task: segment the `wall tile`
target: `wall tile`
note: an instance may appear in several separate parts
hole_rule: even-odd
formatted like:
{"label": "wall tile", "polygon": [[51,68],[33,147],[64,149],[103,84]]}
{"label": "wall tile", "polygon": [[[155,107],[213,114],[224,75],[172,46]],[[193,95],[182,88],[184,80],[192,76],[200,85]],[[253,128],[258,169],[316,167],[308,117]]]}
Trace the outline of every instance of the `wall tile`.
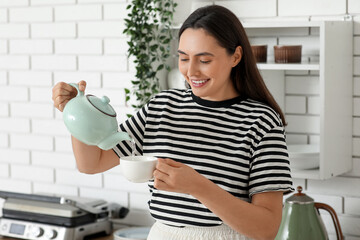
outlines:
{"label": "wall tile", "polygon": [[29,57],[27,56],[21,56],[7,55],[4,55],[0,56],[0,69],[9,70],[24,70],[29,69]]}
{"label": "wall tile", "polygon": [[61,40],[55,40],[55,52],[58,54],[101,54],[102,52],[102,43],[101,39],[65,39]]}
{"label": "wall tile", "polygon": [[56,6],[54,10],[55,12],[55,21],[74,21],[93,20],[98,20],[102,19],[102,9],[101,5],[70,5],[68,6]]}
{"label": "wall tile", "polygon": [[29,28],[28,24],[13,24],[5,23],[7,24],[2,23],[1,25],[0,23],[0,37],[3,38],[25,38],[29,37]]}
{"label": "wall tile", "polygon": [[105,173],[104,176],[104,185],[105,189],[109,189],[125,191],[130,192],[146,193],[148,192],[148,188],[147,183],[132,183],[127,180],[120,174],[115,174]]}
{"label": "wall tile", "polygon": [[356,136],[360,136],[360,119],[359,117],[355,117],[354,119],[353,117],[353,134]]}
{"label": "wall tile", "polygon": [[127,58],[124,56],[80,56],[79,59],[79,70],[86,71],[126,71],[127,69]]}
{"label": "wall tile", "polygon": [[69,134],[68,137],[62,137],[56,136],[55,139],[55,151],[60,152],[68,152],[72,153],[72,147],[70,133],[67,134]]}
{"label": "wall tile", "polygon": [[103,186],[102,182],[102,174],[94,174],[92,175],[81,173],[77,170],[76,169],[72,170],[56,169],[56,183],[72,186],[76,186],[81,187],[81,186],[90,187],[97,187],[99,188]]}
{"label": "wall tile", "polygon": [[3,0],[1,2],[0,0],[0,5],[1,7],[5,7],[22,6],[27,6],[29,5],[28,0]]}
{"label": "wall tile", "polygon": [[356,137],[354,137],[353,140],[353,156],[355,156],[360,157],[360,138]]}
{"label": "wall tile", "polygon": [[117,39],[105,39],[104,42],[104,48],[105,54],[111,55],[114,54],[124,55],[127,54],[128,46],[127,41],[129,41],[129,39],[127,38],[121,38]]}
{"label": "wall tile", "polygon": [[[1,148],[5,148],[9,147],[9,138],[7,133],[0,133],[0,146]],[[1,154],[1,149],[0,152],[0,157],[2,157]]]}
{"label": "wall tile", "polygon": [[25,135],[23,134],[11,134],[10,137],[10,141],[11,147],[16,149],[33,150],[39,150],[52,151],[53,149],[53,141],[52,137],[48,136],[42,136],[30,134]]}
{"label": "wall tile", "polygon": [[321,97],[314,97],[310,96],[312,97],[308,97],[307,105],[308,113],[311,114],[320,114],[321,109],[320,98]]}
{"label": "wall tile", "polygon": [[30,151],[26,150],[21,150],[13,149],[7,148],[9,149],[0,149],[0,162],[5,162],[13,164],[15,163],[24,164],[29,164],[30,162]]}
{"label": "wall tile", "polygon": [[[275,17],[277,13],[276,10],[276,1],[274,0],[243,0],[241,1],[217,1],[213,2],[217,5],[220,5],[232,10],[239,18],[263,17]],[[263,6],[260,9],[259,6]]]}
{"label": "wall tile", "polygon": [[52,93],[51,89],[48,88],[50,87],[32,87],[29,89],[30,97],[30,101],[35,103],[36,102],[46,103],[52,106],[53,109]]}
{"label": "wall tile", "polygon": [[130,193],[130,198],[129,207],[132,208],[146,210],[150,209],[149,208],[148,201],[149,201],[151,196],[150,193],[145,194],[139,193]]}
{"label": "wall tile", "polygon": [[37,55],[31,57],[31,64],[33,69],[38,70],[50,70],[48,69],[55,70],[76,70],[77,67],[76,58],[75,56],[69,56],[61,55],[63,56],[58,55],[54,56],[41,56]]}
{"label": "wall tile", "polygon": [[0,116],[3,117],[8,117],[9,115],[9,104],[7,103],[0,103]]}
{"label": "wall tile", "polygon": [[58,184],[56,184],[50,183],[52,184],[41,182],[34,182],[33,185],[33,193],[48,194],[52,194],[60,196],[77,196],[78,194],[78,187],[76,186],[70,186]]}
{"label": "wall tile", "polygon": [[7,83],[7,72],[5,71],[1,71],[0,69],[0,85],[6,85]]}
{"label": "wall tile", "polygon": [[9,21],[12,22],[48,22],[52,21],[53,17],[53,12],[51,8],[49,7],[34,7],[32,8],[28,7],[26,8],[13,8],[9,10]]}
{"label": "wall tile", "polygon": [[[41,135],[45,135],[54,136],[54,135],[59,136],[68,136],[69,134],[67,129],[63,121],[59,120],[49,119],[33,119],[31,124],[32,130],[33,133]],[[32,105],[36,105],[33,102]]]}
{"label": "wall tile", "polygon": [[340,196],[335,196],[323,194],[319,194],[311,192],[305,192],[307,195],[314,199],[315,203],[316,202],[324,203],[330,206],[339,214],[343,213],[343,198]]}
{"label": "wall tile", "polygon": [[287,76],[285,80],[286,82],[286,87],[285,89],[287,94],[319,94],[319,78],[315,76]]}
{"label": "wall tile", "polygon": [[31,0],[30,3],[32,5],[48,5],[53,6],[51,5],[68,4],[76,3],[76,0]]}
{"label": "wall tile", "polygon": [[97,72],[87,72],[81,71],[79,72],[55,72],[54,75],[54,82],[55,84],[59,82],[77,83],[81,80],[85,80],[87,82],[87,86],[86,91],[90,90],[93,88],[100,88],[101,86],[101,74]]}
{"label": "wall tile", "polygon": [[351,14],[359,14],[360,12],[360,2],[357,0],[347,0],[348,4],[348,13]]}
{"label": "wall tile", "polygon": [[26,103],[14,103],[10,105],[11,111],[11,115],[14,117],[19,117],[38,118],[52,118],[53,116],[53,106],[48,104],[38,103],[33,103],[30,102]]}
{"label": "wall tile", "polygon": [[30,71],[10,71],[9,74],[9,85],[18,86],[46,86],[48,87],[52,85],[52,75],[50,71],[36,71],[32,70]]}
{"label": "wall tile", "polygon": [[305,0],[301,1],[293,0],[278,0],[278,16],[301,16],[324,15],[331,15],[346,14],[346,0]]}
{"label": "wall tile", "polygon": [[8,13],[7,9],[0,9],[0,22],[7,22],[8,18]]}
{"label": "wall tile", "polygon": [[360,77],[354,77],[353,92],[354,96],[360,96]]}
{"label": "wall tile", "polygon": [[132,86],[131,81],[135,79],[135,77],[134,73],[125,72],[119,73],[115,72],[117,73],[105,72],[107,73],[103,73],[103,88],[116,89],[131,88]]}
{"label": "wall tile", "polygon": [[[6,163],[0,163],[0,177],[4,178],[8,178],[10,175],[9,167],[10,165]],[[0,135],[0,139],[1,141],[1,137]]]}
{"label": "wall tile", "polygon": [[285,112],[288,113],[292,113],[305,114],[306,112],[306,98],[302,96],[287,96],[285,99]]}
{"label": "wall tile", "polygon": [[360,97],[355,97],[353,100],[353,115],[356,116],[360,117]]}
{"label": "wall tile", "polygon": [[101,21],[97,22],[96,21],[92,22],[79,22],[78,25],[78,36],[81,37],[126,37],[123,33],[124,27],[125,29],[125,24],[124,22],[114,21]]}
{"label": "wall tile", "polygon": [[109,190],[96,188],[82,187],[80,189],[80,197],[100,199],[106,200],[109,203],[116,203],[121,205],[125,207],[128,207],[129,203],[128,198],[128,192]]}
{"label": "wall tile", "polygon": [[359,209],[360,203],[360,198],[354,197],[345,197],[344,200],[344,213],[352,215],[360,215],[360,207]]}
{"label": "wall tile", "polygon": [[32,38],[74,38],[76,35],[76,24],[74,23],[33,23],[35,24],[31,24],[31,34]]}
{"label": "wall tile", "polygon": [[0,118],[0,130],[1,132],[16,133],[29,133],[30,131],[30,120],[25,118]]}
{"label": "wall tile", "polygon": [[[7,40],[0,40],[0,53],[3,54],[8,52]],[[1,15],[1,11],[0,13]]]}
{"label": "wall tile", "polygon": [[353,31],[354,35],[359,35],[360,33],[360,15],[357,15],[353,17],[353,25],[354,23],[353,27],[354,25],[353,29],[354,29]]}
{"label": "wall tile", "polygon": [[335,177],[337,178],[332,178],[325,181],[319,180],[308,180],[308,185],[307,190],[310,192],[318,193],[319,194],[327,194],[341,196],[360,196],[360,180],[359,178],[355,178]]}
{"label": "wall tile", "polygon": [[47,151],[32,151],[31,155],[31,159],[32,165],[37,166],[49,167],[59,169],[57,168],[70,169],[76,169],[76,164],[75,159],[73,153],[50,152]]}
{"label": "wall tile", "polygon": [[360,57],[354,57],[353,62],[353,71],[354,75],[360,75]]}
{"label": "wall tile", "polygon": [[291,115],[286,115],[286,118],[288,122],[288,125],[286,129],[288,132],[295,133],[320,133],[320,117],[316,116],[311,116]]}
{"label": "wall tile", "polygon": [[12,178],[22,180],[38,181],[43,182],[54,182],[54,171],[52,168],[48,168],[31,166],[21,165],[17,165],[13,164],[12,166],[11,164],[11,174]]}
{"label": "wall tile", "polygon": [[15,40],[15,39],[9,41],[9,52],[12,54],[49,54],[53,52],[53,45],[51,40]]}
{"label": "wall tile", "polygon": [[104,19],[109,20],[117,19],[119,20],[123,20],[125,16],[126,17],[130,10],[126,10],[128,3],[124,2],[117,4],[104,4]]}
{"label": "wall tile", "polygon": [[31,193],[31,182],[27,180],[23,180],[9,179],[11,178],[7,179],[0,178],[0,189],[3,191],[8,191],[22,193]]}

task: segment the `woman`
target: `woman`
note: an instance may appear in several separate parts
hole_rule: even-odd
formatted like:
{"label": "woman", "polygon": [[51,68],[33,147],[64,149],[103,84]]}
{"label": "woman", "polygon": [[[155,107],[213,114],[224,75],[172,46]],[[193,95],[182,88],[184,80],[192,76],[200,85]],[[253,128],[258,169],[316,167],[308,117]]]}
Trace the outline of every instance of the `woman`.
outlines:
{"label": "woman", "polygon": [[[157,95],[135,115],[120,126],[121,130],[129,133],[136,141],[136,154],[149,154],[159,157],[153,181],[149,181],[151,196],[149,203],[149,209],[156,222],[150,232],[148,240],[187,239],[274,239],[281,221],[282,207],[282,199],[284,192],[292,191],[288,157],[284,132],[284,115],[266,87],[256,65],[247,36],[240,22],[232,12],[220,6],[207,6],[199,9],[192,13],[184,23],[179,32],[179,68],[191,88],[186,90],[170,89]],[[131,154],[131,143],[124,141],[119,143],[113,150],[105,151],[93,146],[86,145],[72,137],[73,148],[79,171],[87,173],[99,173],[119,165],[119,157]],[[61,111],[69,99],[76,95],[76,90],[65,83],[58,83],[53,90],[54,105]],[[86,82],[79,82],[80,90],[85,90]]]}

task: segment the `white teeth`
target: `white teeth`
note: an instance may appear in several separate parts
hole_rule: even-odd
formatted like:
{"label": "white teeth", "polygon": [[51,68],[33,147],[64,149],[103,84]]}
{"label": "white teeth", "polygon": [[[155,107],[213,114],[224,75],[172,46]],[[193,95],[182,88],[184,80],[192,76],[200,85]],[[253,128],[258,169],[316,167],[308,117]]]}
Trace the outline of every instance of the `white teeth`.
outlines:
{"label": "white teeth", "polygon": [[208,80],[191,80],[196,84],[201,84],[207,81]]}

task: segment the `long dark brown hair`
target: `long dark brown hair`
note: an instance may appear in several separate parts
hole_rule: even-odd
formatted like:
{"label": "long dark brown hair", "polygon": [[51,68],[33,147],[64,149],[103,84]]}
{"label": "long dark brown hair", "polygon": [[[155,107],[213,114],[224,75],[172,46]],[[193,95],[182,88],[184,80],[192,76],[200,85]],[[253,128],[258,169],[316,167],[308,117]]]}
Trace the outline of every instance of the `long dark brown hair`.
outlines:
{"label": "long dark brown hair", "polygon": [[241,46],[243,51],[242,58],[238,65],[233,68],[231,72],[231,78],[237,92],[244,98],[248,98],[267,104],[279,114],[284,125],[286,124],[283,112],[266,86],[262,77],[257,67],[255,58],[252,52],[251,46],[245,31],[241,23],[234,13],[224,7],[216,5],[212,5],[199,8],[192,13],[185,21],[180,29],[178,37],[180,37],[185,30],[189,28],[196,29],[203,29],[216,38],[220,46],[224,47],[230,55],[234,54],[237,47]]}

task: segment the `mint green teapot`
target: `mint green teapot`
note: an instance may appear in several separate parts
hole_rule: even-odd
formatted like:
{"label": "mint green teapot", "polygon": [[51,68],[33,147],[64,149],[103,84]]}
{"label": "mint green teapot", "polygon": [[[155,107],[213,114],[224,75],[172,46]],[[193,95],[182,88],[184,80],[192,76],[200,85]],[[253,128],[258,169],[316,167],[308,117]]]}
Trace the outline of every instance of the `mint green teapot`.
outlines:
{"label": "mint green teapot", "polygon": [[299,192],[286,199],[283,211],[282,219],[277,236],[276,236],[275,240],[328,240],[329,238],[319,212],[320,208],[329,212],[334,223],[338,240],[343,240],[343,237],[340,224],[334,209],[327,204],[315,202],[313,199],[302,192],[302,187],[298,185],[297,190]]}
{"label": "mint green teapot", "polygon": [[124,132],[118,132],[118,123],[116,117],[116,113],[109,103],[110,99],[106,96],[99,98],[93,95],[84,95],[84,92],[79,90],[78,85],[74,83],[70,83],[70,85],[76,88],[78,92],[77,96],[70,100],[66,105],[63,111],[63,119],[66,126],[70,133],[76,138],[82,142],[89,145],[95,145],[104,150],[108,150],[112,148],[121,141],[126,140],[131,140],[130,136]]}

